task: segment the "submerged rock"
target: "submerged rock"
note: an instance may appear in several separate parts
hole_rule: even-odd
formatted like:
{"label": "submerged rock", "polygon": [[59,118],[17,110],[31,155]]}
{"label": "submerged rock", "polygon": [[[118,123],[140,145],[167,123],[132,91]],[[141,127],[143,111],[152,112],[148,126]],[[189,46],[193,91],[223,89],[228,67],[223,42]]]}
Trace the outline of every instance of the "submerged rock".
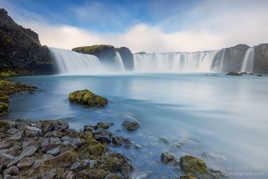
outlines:
{"label": "submerged rock", "polygon": [[180,176],[180,179],[196,179],[196,177],[190,176]]}
{"label": "submerged rock", "polygon": [[139,128],[140,126],[138,122],[134,120],[127,120],[123,121],[122,125],[125,129],[129,131],[133,131]]}
{"label": "submerged rock", "polygon": [[169,144],[169,142],[167,138],[161,137],[160,136],[159,141],[160,141],[165,144]]}
{"label": "submerged rock", "polygon": [[69,94],[69,101],[75,103],[82,104],[91,107],[103,107],[107,105],[108,101],[106,98],[99,96],[95,94],[88,90],[78,90],[80,91],[76,91]]}
{"label": "submerged rock", "polygon": [[234,76],[239,76],[243,75],[243,73],[237,72],[229,72],[225,75]]}
{"label": "submerged rock", "polygon": [[170,154],[167,152],[163,152],[161,155],[161,162],[163,162],[165,164],[171,163],[172,161],[172,163],[176,161],[176,159],[174,155]]}

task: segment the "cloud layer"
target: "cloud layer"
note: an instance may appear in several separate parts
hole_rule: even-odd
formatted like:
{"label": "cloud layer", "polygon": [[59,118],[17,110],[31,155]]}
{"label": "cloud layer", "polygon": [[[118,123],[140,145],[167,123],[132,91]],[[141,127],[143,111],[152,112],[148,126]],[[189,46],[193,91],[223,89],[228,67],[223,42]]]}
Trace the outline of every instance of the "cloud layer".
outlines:
{"label": "cloud layer", "polygon": [[[239,43],[245,43],[251,45],[268,42],[268,38],[267,34],[268,30],[268,15],[267,11],[268,5],[268,1],[262,0],[257,1],[241,0],[227,0],[223,1],[205,0],[194,6],[182,16],[180,12],[172,14],[153,26],[142,22],[134,24],[123,32],[119,33],[100,32],[85,30],[85,29],[59,23],[53,25],[49,23],[49,19],[43,17],[36,19],[19,18],[14,14],[15,18],[25,26],[29,27],[38,32],[42,43],[53,47],[69,49],[79,46],[98,44],[111,44],[115,46],[128,46],[133,52],[142,51],[154,52],[177,51],[193,51],[219,49],[221,48],[235,45]],[[79,15],[82,21],[87,17],[87,10],[92,10],[92,6],[75,8],[74,12]],[[99,10],[105,9],[104,5],[96,4],[94,9],[91,13],[91,18],[101,18]],[[123,27],[118,17],[118,21],[111,22],[119,27]],[[104,19],[107,24],[110,21],[108,17]],[[125,16],[129,17],[126,11],[124,11]],[[176,26],[180,23],[180,27]],[[183,23],[178,22],[183,21]]]}

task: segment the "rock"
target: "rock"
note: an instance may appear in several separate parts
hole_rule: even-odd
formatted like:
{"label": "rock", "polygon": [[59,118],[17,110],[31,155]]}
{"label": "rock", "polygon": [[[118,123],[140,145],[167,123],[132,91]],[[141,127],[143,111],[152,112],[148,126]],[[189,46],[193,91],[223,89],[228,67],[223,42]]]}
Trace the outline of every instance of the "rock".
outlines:
{"label": "rock", "polygon": [[76,178],[74,173],[71,171],[67,171],[66,173],[65,171],[64,178],[67,179],[75,179]]}
{"label": "rock", "polygon": [[107,130],[100,129],[102,130],[95,131],[93,134],[95,139],[100,142],[102,143],[106,143],[107,144],[111,143],[111,139],[112,133]]}
{"label": "rock", "polygon": [[76,161],[78,162],[73,163],[71,167],[71,170],[78,170],[79,169],[81,165],[80,162]]}
{"label": "rock", "polygon": [[4,170],[3,174],[4,172],[4,176],[5,175],[17,176],[19,174],[19,170],[16,166],[12,166],[10,167],[5,170]]}
{"label": "rock", "polygon": [[13,128],[15,124],[14,121],[8,120],[0,120],[0,126],[1,130],[6,131],[7,131],[11,128]]}
{"label": "rock", "polygon": [[77,162],[78,156],[77,152],[76,152],[72,150],[59,154],[61,155],[59,155],[57,156],[47,160],[43,163],[46,165],[48,165],[52,167],[57,167],[57,168],[61,167],[65,168],[66,167],[71,167],[74,162],[75,164],[76,160]]}
{"label": "rock", "polygon": [[129,148],[131,144],[131,141],[127,138],[125,138],[121,136],[115,136],[113,137],[112,138],[112,143],[114,146],[118,146],[125,145],[125,148]]}
{"label": "rock", "polygon": [[97,163],[97,161],[95,160],[90,160],[89,163],[89,165],[91,169],[94,168]]}
{"label": "rock", "polygon": [[265,44],[261,44],[254,47],[255,48],[254,65],[254,70],[252,70],[256,73],[268,73],[268,45],[267,43]]}
{"label": "rock", "polygon": [[10,74],[9,69],[12,69],[14,74],[25,74],[31,72],[40,74],[45,73],[50,73],[55,71],[53,65],[53,61],[50,55],[49,49],[46,47],[41,45],[39,41],[38,34],[34,32],[30,29],[26,29],[19,25],[14,22],[12,18],[8,15],[7,11],[3,9],[0,9],[0,70],[4,73],[8,75]]}
{"label": "rock", "polygon": [[99,96],[95,95],[95,94],[88,90],[79,90],[81,91],[76,91],[69,94],[69,100],[70,102],[82,104],[91,107],[103,107],[107,105],[108,101],[106,98]]}
{"label": "rock", "polygon": [[165,144],[169,144],[169,142],[167,138],[161,137],[158,139]]}
{"label": "rock", "polygon": [[11,147],[13,144],[11,142],[7,141],[3,142],[1,142],[0,145],[0,151],[2,149],[6,149]]}
{"label": "rock", "polygon": [[23,135],[23,131],[19,131],[17,132],[10,137],[9,139],[12,140],[18,140],[22,139]]}
{"label": "rock", "polygon": [[96,128],[97,126],[97,130],[98,128],[107,129],[114,125],[114,123],[108,123],[102,122],[98,122]]}
{"label": "rock", "polygon": [[116,153],[112,153],[104,157],[103,163],[101,167],[103,169],[107,170],[111,172],[121,172],[122,174],[122,175],[126,176],[131,172],[133,168],[132,167],[129,163],[129,159],[122,155],[123,154]]}
{"label": "rock", "polygon": [[166,152],[163,152],[161,155],[161,161],[165,164],[169,164],[167,163],[174,162],[176,160],[174,155],[170,154]]}
{"label": "rock", "polygon": [[139,128],[140,127],[138,122],[134,120],[127,120],[123,121],[122,125],[125,129],[129,131],[133,131]]}
{"label": "rock", "polygon": [[106,179],[123,179],[123,177],[119,175],[112,173],[108,174],[105,178]]}
{"label": "rock", "polygon": [[28,168],[32,166],[34,162],[34,159],[32,158],[26,158],[22,160],[17,164],[17,167],[21,169]]}
{"label": "rock", "polygon": [[141,149],[143,147],[141,145],[137,144],[135,144],[135,148],[137,149]]}
{"label": "rock", "polygon": [[50,154],[55,156],[59,154],[60,152],[60,148],[58,147],[55,148],[48,151],[47,150],[47,154]]}
{"label": "rock", "polygon": [[102,169],[87,169],[80,171],[77,175],[76,177],[79,178],[97,179],[103,179],[107,176],[108,172]]}
{"label": "rock", "polygon": [[190,176],[180,176],[180,179],[196,179],[196,177]]}
{"label": "rock", "polygon": [[13,176],[8,175],[4,176],[4,179],[19,179],[19,176]]}
{"label": "rock", "polygon": [[229,72],[225,75],[234,76],[239,76],[243,75],[243,73],[237,72]]}
{"label": "rock", "polygon": [[30,145],[32,146],[29,146],[24,149],[23,150],[21,154],[17,157],[12,162],[8,164],[8,167],[16,164],[20,161],[26,157],[31,157],[38,149],[38,147],[34,145]]}
{"label": "rock", "polygon": [[189,155],[186,155],[180,158],[180,166],[183,172],[184,171],[185,173],[194,174],[192,175],[201,174],[206,174],[208,173],[208,169],[204,161],[200,159]]}

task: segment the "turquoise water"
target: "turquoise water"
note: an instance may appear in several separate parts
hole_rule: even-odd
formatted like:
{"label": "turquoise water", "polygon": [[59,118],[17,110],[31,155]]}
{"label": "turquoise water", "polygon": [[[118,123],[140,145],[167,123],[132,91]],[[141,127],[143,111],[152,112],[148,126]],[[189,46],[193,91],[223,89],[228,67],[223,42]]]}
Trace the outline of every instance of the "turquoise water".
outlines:
{"label": "turquoise water", "polygon": [[[9,119],[23,118],[31,120],[64,119],[69,121],[72,128],[80,129],[87,124],[93,124],[99,121],[111,121],[117,124],[110,129],[112,130],[121,129],[120,123],[125,119],[134,118],[140,122],[141,126],[137,131],[131,132],[121,131],[118,135],[128,136],[133,142],[142,145],[142,149],[138,150],[133,147],[127,150],[123,148],[113,148],[113,150],[125,153],[132,161],[138,173],[148,173],[150,178],[173,178],[181,174],[177,171],[173,171],[174,167],[162,165],[160,161],[161,152],[169,151],[179,157],[186,154],[190,154],[205,160],[209,167],[224,171],[233,178],[268,178],[268,154],[267,150],[268,144],[267,140],[268,134],[268,90],[268,77],[259,77],[251,76],[233,77],[222,74],[131,74],[126,75],[77,76],[39,76],[14,78],[14,80],[39,87],[38,91],[33,94],[14,95],[11,99]],[[105,109],[91,109],[68,103],[68,93],[81,89],[89,89],[98,94],[107,97],[110,102]],[[166,137],[169,141],[168,145],[161,143],[158,137]],[[179,148],[173,144],[179,144]]]}

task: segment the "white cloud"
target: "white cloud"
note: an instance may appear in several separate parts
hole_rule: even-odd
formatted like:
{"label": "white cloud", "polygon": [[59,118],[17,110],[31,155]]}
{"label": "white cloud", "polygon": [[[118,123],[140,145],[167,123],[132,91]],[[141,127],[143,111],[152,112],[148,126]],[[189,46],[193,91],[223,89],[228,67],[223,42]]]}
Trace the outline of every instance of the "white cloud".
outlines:
{"label": "white cloud", "polygon": [[[25,26],[33,28],[39,35],[42,44],[54,47],[69,49],[79,46],[98,44],[111,44],[117,47],[122,46],[128,46],[133,52],[142,51],[155,52],[164,51],[193,51],[217,49],[235,45],[239,43],[246,43],[250,45],[256,45],[260,43],[268,42],[268,38],[267,34],[268,30],[268,13],[266,12],[268,7],[268,1],[229,0],[222,1],[206,0],[199,4],[188,12],[187,16],[182,17],[178,14],[155,26],[141,23],[133,26],[123,33],[119,34],[90,32],[82,29],[62,24],[56,25],[48,24],[45,20],[29,21],[28,19],[20,20]],[[182,18],[186,18],[190,21],[185,25],[176,31],[171,33],[165,33],[162,29],[172,27],[172,23],[176,23],[176,18],[179,23]],[[172,22],[167,20],[172,18]]]}

